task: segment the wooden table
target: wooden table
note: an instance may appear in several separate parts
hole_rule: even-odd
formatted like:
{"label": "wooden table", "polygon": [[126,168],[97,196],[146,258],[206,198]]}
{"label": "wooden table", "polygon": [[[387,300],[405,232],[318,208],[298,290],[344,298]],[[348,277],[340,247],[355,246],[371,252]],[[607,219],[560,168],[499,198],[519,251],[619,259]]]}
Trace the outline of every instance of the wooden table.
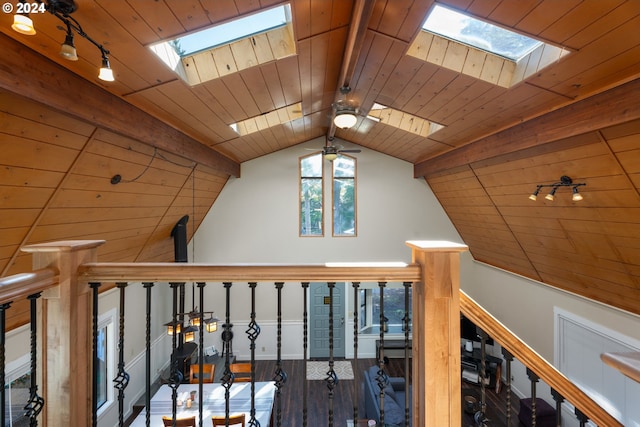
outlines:
{"label": "wooden table", "polygon": [[[225,388],[220,384],[203,384],[203,391],[204,399],[197,398],[191,408],[187,408],[185,403],[177,408],[177,418],[196,416],[197,421],[199,416],[198,404],[203,401],[203,425],[211,425],[211,415],[225,415]],[[262,427],[269,427],[270,423],[276,389],[274,382],[255,382],[255,399],[256,418]],[[158,391],[151,399],[150,426],[162,426],[162,415],[172,416],[172,389],[167,385],[162,385]],[[251,383],[235,383],[230,390],[230,414],[242,412],[246,415],[247,425],[250,419],[251,405]],[[181,384],[177,390],[179,399],[186,403],[187,397],[192,390],[198,390],[198,384]],[[146,410],[144,410],[135,418],[130,427],[144,427],[146,423]]]}

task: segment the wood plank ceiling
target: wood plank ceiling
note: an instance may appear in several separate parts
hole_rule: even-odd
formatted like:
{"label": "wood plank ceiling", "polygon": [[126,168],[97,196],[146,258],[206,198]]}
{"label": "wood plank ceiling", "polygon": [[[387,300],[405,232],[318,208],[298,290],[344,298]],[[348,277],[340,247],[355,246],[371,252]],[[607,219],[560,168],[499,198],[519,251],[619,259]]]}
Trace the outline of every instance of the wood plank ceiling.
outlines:
{"label": "wood plank ceiling", "polygon": [[[427,61],[407,54],[434,2],[430,0],[291,0],[294,54],[242,67],[229,63],[229,70],[239,70],[190,86],[148,49],[153,44],[281,4],[281,0],[77,0],[78,9],[73,15],[90,35],[109,50],[116,81],[109,84],[96,79],[101,53],[83,38],[75,37],[80,60],[70,63],[57,54],[65,34],[60,22],[49,14],[32,14],[38,34],[26,37],[11,30],[11,14],[0,14],[0,63],[1,149],[0,266],[3,275],[28,270],[28,261],[18,253],[21,245],[46,240],[76,238],[104,238],[109,242],[101,249],[100,259],[110,261],[171,261],[170,227],[186,212],[192,215],[191,236],[230,176],[238,176],[241,163],[327,134],[415,164],[415,176],[424,176],[477,260],[640,314],[640,3],[635,0],[445,0],[438,2],[570,52],[543,69],[536,68],[541,58],[528,58],[529,76],[513,86],[493,84],[461,68],[481,66],[490,59],[468,49],[443,51],[441,61]],[[573,202],[560,190],[554,202],[526,199],[537,184],[555,182],[564,174],[586,184],[582,202]],[[339,87],[350,85],[348,100],[360,108],[358,123],[348,130],[331,128],[332,103],[341,98]],[[254,125],[259,130],[239,136],[229,125],[296,107],[298,118],[271,126]],[[410,115],[445,126],[427,137],[395,118]],[[377,122],[364,118],[375,102],[395,109],[401,115]],[[127,185],[111,185],[109,179],[119,173]]]}

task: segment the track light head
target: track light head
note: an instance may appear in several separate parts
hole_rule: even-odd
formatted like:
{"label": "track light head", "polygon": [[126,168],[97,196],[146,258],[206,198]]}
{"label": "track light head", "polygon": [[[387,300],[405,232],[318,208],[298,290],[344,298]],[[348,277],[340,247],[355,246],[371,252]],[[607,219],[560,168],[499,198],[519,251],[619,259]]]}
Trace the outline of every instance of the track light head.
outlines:
{"label": "track light head", "polygon": [[529,197],[530,200],[535,201],[537,200],[537,197],[540,191],[541,187],[539,184],[534,192]]}
{"label": "track light head", "polygon": [[555,192],[556,192],[558,187],[556,186],[555,185],[552,189],[545,197],[546,200],[553,201],[555,197]]}
{"label": "track light head", "polygon": [[572,192],[572,200],[575,201],[579,201],[583,200],[583,196],[579,193],[578,188],[577,186],[574,186]]}
{"label": "track light head", "polygon": [[65,37],[65,40],[61,46],[60,55],[66,59],[73,61],[77,61],[78,59],[77,52],[74,43],[74,38],[73,34],[69,28],[67,33]]}
{"label": "track light head", "polygon": [[107,56],[103,55],[102,61],[102,65],[100,69],[98,77],[102,80],[105,81],[112,82],[115,80],[114,77],[113,70],[111,69],[109,61]]}
{"label": "track light head", "polygon": [[32,19],[29,16],[21,14],[15,14],[13,23],[11,26],[12,29],[17,32],[26,35],[35,35],[36,31],[34,27]]}

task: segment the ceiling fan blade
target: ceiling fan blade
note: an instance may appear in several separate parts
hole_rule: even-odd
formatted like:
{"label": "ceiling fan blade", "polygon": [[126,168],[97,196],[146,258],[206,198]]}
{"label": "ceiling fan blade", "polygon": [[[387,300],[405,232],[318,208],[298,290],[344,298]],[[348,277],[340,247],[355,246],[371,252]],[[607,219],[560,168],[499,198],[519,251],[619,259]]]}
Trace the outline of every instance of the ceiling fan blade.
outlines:
{"label": "ceiling fan blade", "polygon": [[359,153],[362,151],[359,149],[353,149],[351,150],[338,150],[339,152],[352,153]]}

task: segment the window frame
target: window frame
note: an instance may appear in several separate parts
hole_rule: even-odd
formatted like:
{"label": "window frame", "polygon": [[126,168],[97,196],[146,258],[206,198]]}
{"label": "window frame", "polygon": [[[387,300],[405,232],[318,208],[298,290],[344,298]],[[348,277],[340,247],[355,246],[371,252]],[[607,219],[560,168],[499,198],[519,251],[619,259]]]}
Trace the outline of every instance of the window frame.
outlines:
{"label": "window frame", "polygon": [[98,407],[97,414],[99,420],[101,415],[109,410],[110,407],[116,403],[116,396],[113,381],[116,375],[116,349],[118,341],[116,335],[116,324],[118,317],[118,309],[114,308],[98,316],[98,330],[105,329],[106,343],[105,349],[106,355],[106,361],[105,365],[106,371],[105,375],[106,381],[106,399],[103,404]]}
{"label": "window frame", "polygon": [[[325,228],[324,224],[325,220],[324,216],[325,212],[325,199],[324,194],[325,190],[324,185],[324,159],[322,156],[322,152],[318,151],[305,156],[299,157],[298,162],[298,221],[298,231],[299,237],[324,237],[324,232]],[[321,195],[320,206],[321,211],[320,226],[321,230],[319,234],[307,234],[303,233],[303,211],[302,207],[303,201],[303,179],[312,179],[320,181],[320,197]],[[308,177],[302,175],[302,162],[306,159],[313,157],[314,156],[320,156],[320,160],[321,164],[319,177]]]}
{"label": "window frame", "polygon": [[[364,335],[378,335],[380,332],[380,320],[379,315],[374,315],[374,292],[379,299],[379,286],[372,287],[364,287],[360,289],[358,294],[360,311],[359,313],[361,317],[358,320],[358,333]],[[402,294],[402,310],[404,315],[404,295],[405,289],[403,284],[399,283],[388,283],[385,287],[384,291],[386,312],[389,310],[387,298],[389,297],[390,292],[397,292]],[[384,335],[404,335],[403,323],[388,323],[389,329]],[[413,288],[409,287],[409,305],[408,309],[409,321],[409,333],[411,337],[413,315],[412,308]]]}
{"label": "window frame", "polygon": [[[331,171],[332,175],[331,184],[332,223],[332,237],[357,237],[357,219],[358,215],[357,204],[357,159],[356,157],[343,154],[338,154],[338,158],[331,163]],[[336,234],[336,205],[335,192],[336,182],[343,181],[353,180],[353,234]],[[336,177],[335,172],[335,168],[336,162],[341,158],[347,158],[353,161],[353,177]]]}

